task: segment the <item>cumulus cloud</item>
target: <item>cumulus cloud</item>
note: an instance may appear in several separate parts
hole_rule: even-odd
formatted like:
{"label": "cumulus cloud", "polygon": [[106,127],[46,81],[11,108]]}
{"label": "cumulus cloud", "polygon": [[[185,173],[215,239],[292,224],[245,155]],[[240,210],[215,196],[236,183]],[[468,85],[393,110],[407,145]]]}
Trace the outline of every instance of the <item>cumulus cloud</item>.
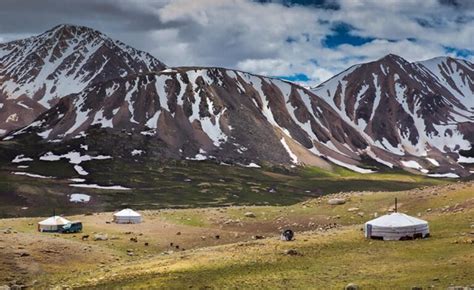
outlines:
{"label": "cumulus cloud", "polygon": [[474,0],[406,0],[402,1],[394,0],[229,0],[74,0],[3,0],[0,15],[0,41],[6,41],[39,33],[61,23],[70,23],[89,26],[150,53],[171,66],[187,65],[228,67],[271,76],[286,76],[305,75],[309,79],[303,82],[314,85],[327,79],[351,65],[377,59],[389,53],[398,54],[410,61],[425,59],[441,55],[450,55],[473,60],[474,34]]}

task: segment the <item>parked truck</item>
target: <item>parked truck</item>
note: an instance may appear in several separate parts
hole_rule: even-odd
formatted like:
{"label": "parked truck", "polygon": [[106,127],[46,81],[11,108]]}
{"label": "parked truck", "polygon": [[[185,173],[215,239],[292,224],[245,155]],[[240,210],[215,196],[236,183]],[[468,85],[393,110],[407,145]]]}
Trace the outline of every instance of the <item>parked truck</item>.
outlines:
{"label": "parked truck", "polygon": [[82,232],[83,226],[82,227],[82,222],[71,222],[59,228],[59,232],[62,233],[77,233]]}

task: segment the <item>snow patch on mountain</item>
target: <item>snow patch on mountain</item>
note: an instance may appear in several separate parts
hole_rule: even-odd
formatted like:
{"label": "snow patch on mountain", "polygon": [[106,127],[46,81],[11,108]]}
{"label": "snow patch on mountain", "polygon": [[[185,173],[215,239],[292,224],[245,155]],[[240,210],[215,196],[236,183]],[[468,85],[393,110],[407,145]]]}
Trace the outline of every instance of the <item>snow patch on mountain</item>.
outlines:
{"label": "snow patch on mountain", "polygon": [[131,152],[132,157],[133,156],[139,156],[143,154],[144,152],[143,150],[135,149]]}
{"label": "snow patch on mountain", "polygon": [[12,172],[12,174],[16,175],[20,175],[34,178],[47,179],[52,179],[56,177],[49,176],[45,176],[37,174],[28,173],[26,172]]}
{"label": "snow patch on mountain", "polygon": [[75,194],[71,194],[70,197],[69,201],[71,202],[78,203],[87,203],[91,200],[91,196],[86,194],[73,193]]}
{"label": "snow patch on mountain", "polygon": [[456,174],[452,173],[445,173],[441,174],[428,174],[429,177],[440,178],[459,178],[460,176]]}
{"label": "snow patch on mountain", "polygon": [[460,155],[457,161],[459,163],[474,163],[474,157],[467,157]]}
{"label": "snow patch on mountain", "polygon": [[361,168],[357,166],[343,162],[332,157],[328,156],[326,157],[332,162],[338,165],[346,168],[356,172],[364,174],[374,173],[377,172],[369,169]]}
{"label": "snow patch on mountain", "polygon": [[103,110],[100,111],[95,113],[93,122],[90,124],[93,125],[100,124],[102,128],[108,128],[106,127],[113,128],[113,126],[112,119],[108,119],[104,117],[103,112],[104,114]]}
{"label": "snow patch on mountain", "polygon": [[432,158],[427,158],[429,157],[425,158],[435,166],[438,166],[439,168],[440,165],[438,161]]}
{"label": "snow patch on mountain", "polygon": [[33,159],[28,157],[25,157],[24,154],[22,154],[17,156],[10,162],[15,163],[29,162],[34,160]]}
{"label": "snow patch on mountain", "polygon": [[292,152],[290,148],[287,144],[285,138],[281,138],[281,140],[280,140],[283,146],[288,153],[293,163],[296,164],[298,163],[298,157]]}
{"label": "snow patch on mountain", "polygon": [[74,168],[76,172],[80,175],[85,176],[89,174],[82,166],[78,165],[74,165]]}
{"label": "snow patch on mountain", "polygon": [[244,167],[251,168],[261,168],[261,166],[255,163],[252,162],[247,165],[243,165]]}
{"label": "snow patch on mountain", "polygon": [[95,189],[112,190],[131,190],[131,188],[128,188],[123,186],[117,185],[107,186],[103,186],[96,184],[70,184],[68,185],[72,187],[85,188]]}
{"label": "snow patch on mountain", "polygon": [[415,169],[420,170],[424,168],[416,161],[412,160],[407,160],[409,161],[401,161],[402,165],[406,167]]}
{"label": "snow patch on mountain", "polygon": [[80,164],[83,162],[93,160],[104,160],[112,158],[111,156],[99,155],[98,156],[82,155],[78,152],[72,151],[68,153],[61,155],[56,155],[51,152],[47,152],[38,159],[45,161],[57,161],[63,158],[68,159],[70,164],[74,165],[73,168],[78,174],[82,176],[86,176],[89,174]]}
{"label": "snow patch on mountain", "polygon": [[157,110],[154,115],[146,122],[146,126],[152,129],[157,129],[157,125],[159,117],[160,117],[161,111],[162,110]]}

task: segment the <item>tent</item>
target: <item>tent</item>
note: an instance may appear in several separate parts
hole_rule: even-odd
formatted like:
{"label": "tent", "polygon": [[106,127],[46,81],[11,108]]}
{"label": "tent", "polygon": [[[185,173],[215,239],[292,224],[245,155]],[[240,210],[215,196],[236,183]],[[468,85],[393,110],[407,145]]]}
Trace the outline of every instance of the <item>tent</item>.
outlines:
{"label": "tent", "polygon": [[124,224],[132,224],[141,223],[142,221],[142,216],[138,213],[132,210],[127,208],[120,211],[114,214],[114,221],[115,223]]}
{"label": "tent", "polygon": [[368,238],[386,240],[400,240],[420,238],[425,238],[429,236],[429,229],[428,222],[402,213],[395,212],[391,214],[382,216],[365,223],[364,227],[365,233],[365,237]]}
{"label": "tent", "polygon": [[67,224],[68,224],[72,223],[70,221],[62,217],[58,216],[52,216],[38,223],[38,231],[43,232],[56,232],[60,229],[59,228]]}

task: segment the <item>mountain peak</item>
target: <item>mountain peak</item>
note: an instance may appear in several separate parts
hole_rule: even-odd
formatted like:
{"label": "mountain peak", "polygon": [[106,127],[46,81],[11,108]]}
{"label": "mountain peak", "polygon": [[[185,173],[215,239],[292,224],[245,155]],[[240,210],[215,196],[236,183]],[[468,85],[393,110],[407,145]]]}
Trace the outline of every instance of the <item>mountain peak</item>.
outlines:
{"label": "mountain peak", "polygon": [[403,58],[402,57],[395,54],[390,53],[377,60],[377,61],[386,62],[396,62],[401,64],[404,63],[408,63],[408,61]]}
{"label": "mountain peak", "polygon": [[[56,103],[61,98],[67,95],[80,92],[89,85],[125,76],[162,70],[166,66],[154,57],[145,52],[137,50],[119,41],[114,40],[102,33],[89,27],[66,24],[61,24],[39,35],[7,43],[1,46],[0,55],[2,62],[0,66],[0,75],[2,79],[0,83],[0,91],[11,99],[10,104],[3,106],[0,116],[0,132],[17,128],[23,126]],[[25,117],[15,121],[5,121],[9,116],[16,113]],[[26,98],[29,104],[28,109],[22,105]]]}
{"label": "mountain peak", "polygon": [[95,37],[105,37],[104,34],[94,29],[84,26],[69,24],[60,24],[45,32],[43,35],[46,35],[47,37],[59,39],[70,39],[79,36],[86,36],[84,35]]}

